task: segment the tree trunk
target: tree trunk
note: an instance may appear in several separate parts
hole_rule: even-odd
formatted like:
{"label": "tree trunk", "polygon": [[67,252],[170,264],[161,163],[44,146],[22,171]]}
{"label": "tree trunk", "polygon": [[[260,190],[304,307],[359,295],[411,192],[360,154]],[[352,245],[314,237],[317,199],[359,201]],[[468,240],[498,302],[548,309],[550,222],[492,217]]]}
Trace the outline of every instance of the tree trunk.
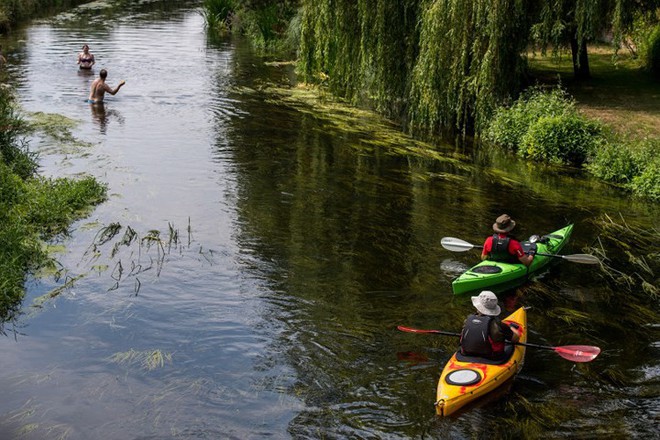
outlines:
{"label": "tree trunk", "polygon": [[590,73],[586,41],[582,40],[582,46],[574,36],[571,40],[571,46],[574,74],[575,80],[585,80],[590,79]]}

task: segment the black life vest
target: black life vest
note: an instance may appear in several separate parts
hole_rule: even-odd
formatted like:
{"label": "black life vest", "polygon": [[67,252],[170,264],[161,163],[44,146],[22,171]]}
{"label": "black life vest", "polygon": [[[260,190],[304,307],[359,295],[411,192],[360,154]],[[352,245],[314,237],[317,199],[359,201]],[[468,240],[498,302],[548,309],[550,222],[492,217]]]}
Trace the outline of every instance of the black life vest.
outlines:
{"label": "black life vest", "polygon": [[501,237],[497,233],[492,236],[492,243],[491,250],[489,255],[489,259],[495,261],[511,263],[515,263],[519,262],[518,258],[514,255],[510,254],[508,249],[511,238],[508,236]]}
{"label": "black life vest", "polygon": [[493,317],[481,315],[471,314],[467,319],[461,334],[460,345],[462,355],[472,356],[489,357],[493,355],[492,341],[489,334],[490,323]]}

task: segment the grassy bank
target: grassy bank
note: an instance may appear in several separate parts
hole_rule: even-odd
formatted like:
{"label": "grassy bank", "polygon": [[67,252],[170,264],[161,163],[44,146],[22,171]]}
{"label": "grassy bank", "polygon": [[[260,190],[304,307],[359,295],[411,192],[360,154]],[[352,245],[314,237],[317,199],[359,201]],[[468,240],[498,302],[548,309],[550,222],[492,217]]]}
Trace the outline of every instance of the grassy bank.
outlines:
{"label": "grassy bank", "polygon": [[38,175],[36,157],[28,150],[23,134],[27,128],[15,107],[11,93],[6,87],[0,87],[0,309],[0,332],[4,321],[11,320],[20,307],[24,292],[24,284],[28,271],[36,269],[52,262],[46,253],[44,240],[66,232],[69,224],[86,213],[92,206],[105,200],[107,188],[89,176],[78,180],[64,179],[47,179]]}
{"label": "grassy bank", "polygon": [[569,93],[575,97],[578,108],[584,115],[599,121],[613,128],[616,133],[624,137],[635,140],[650,138],[660,139],[660,83],[640,67],[639,60],[632,57],[628,51],[620,50],[616,57],[612,46],[589,47],[589,56],[592,78],[589,82],[574,82],[570,53],[565,54],[557,60],[551,57],[529,54],[529,65],[532,76],[541,82],[547,84],[557,84],[558,76]]}
{"label": "grassy bank", "polygon": [[625,51],[616,56],[612,48],[601,46],[590,50],[591,81],[574,81],[570,55],[555,58],[529,54],[530,73],[535,85],[510,106],[501,107],[496,112],[484,136],[487,141],[507,148],[528,159],[560,163],[584,168],[594,176],[648,200],[660,201],[660,89],[660,84]]}

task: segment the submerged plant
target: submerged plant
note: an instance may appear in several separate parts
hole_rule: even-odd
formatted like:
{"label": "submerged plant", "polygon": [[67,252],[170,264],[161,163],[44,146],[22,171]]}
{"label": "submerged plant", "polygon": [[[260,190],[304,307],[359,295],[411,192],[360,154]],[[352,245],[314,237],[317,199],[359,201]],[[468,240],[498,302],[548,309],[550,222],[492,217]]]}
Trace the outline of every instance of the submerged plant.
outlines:
{"label": "submerged plant", "polygon": [[109,359],[112,362],[124,365],[134,366],[138,366],[148,371],[163,367],[167,363],[172,363],[172,355],[168,353],[163,353],[160,349],[139,351],[132,349],[126,352],[119,352],[112,355]]}
{"label": "submerged plant", "polygon": [[[604,262],[602,266],[602,273],[607,280],[618,286],[626,286],[631,293],[643,292],[656,301],[660,296],[660,289],[658,281],[660,274],[660,253],[657,249],[657,244],[660,239],[660,229],[654,228],[642,228],[630,225],[621,214],[617,220],[606,214],[591,221],[600,231],[597,241],[589,250],[596,255],[599,255]],[[635,268],[635,272],[627,273],[616,268],[629,265]]]}

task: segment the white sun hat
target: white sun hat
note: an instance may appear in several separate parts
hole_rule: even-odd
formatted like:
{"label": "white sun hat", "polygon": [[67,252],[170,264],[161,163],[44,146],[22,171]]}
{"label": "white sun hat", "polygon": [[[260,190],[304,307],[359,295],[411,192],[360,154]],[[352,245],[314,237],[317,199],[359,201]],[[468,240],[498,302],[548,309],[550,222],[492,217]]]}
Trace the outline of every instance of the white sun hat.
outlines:
{"label": "white sun hat", "polygon": [[491,291],[483,291],[477,296],[470,297],[474,306],[481,314],[489,316],[497,316],[501,313],[501,309],[498,304],[498,300],[495,294]]}

